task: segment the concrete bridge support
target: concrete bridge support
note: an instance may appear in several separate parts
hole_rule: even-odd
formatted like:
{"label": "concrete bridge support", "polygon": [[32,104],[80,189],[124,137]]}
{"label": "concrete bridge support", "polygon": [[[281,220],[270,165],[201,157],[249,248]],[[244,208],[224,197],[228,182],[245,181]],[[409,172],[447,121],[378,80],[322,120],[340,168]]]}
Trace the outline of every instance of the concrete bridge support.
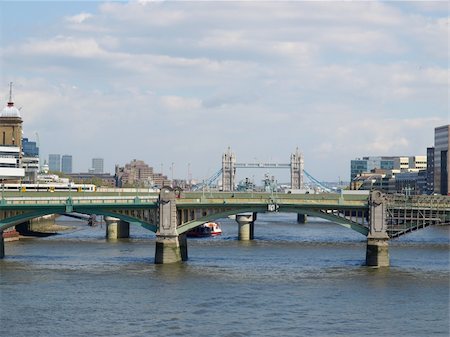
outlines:
{"label": "concrete bridge support", "polygon": [[300,224],[305,224],[307,221],[307,215],[302,213],[297,213],[297,223]]}
{"label": "concrete bridge support", "polygon": [[175,192],[170,188],[162,188],[160,193],[159,202],[159,226],[156,235],[155,258],[155,263],[159,264],[176,263],[174,262],[186,261],[188,257],[187,250],[187,244],[186,235],[178,235],[177,229],[177,217]]}
{"label": "concrete bridge support", "polygon": [[257,213],[253,212],[255,213],[249,213],[237,214],[236,217],[236,221],[238,222],[239,226],[239,232],[238,236],[239,240],[244,241],[254,240],[254,222],[256,221]]}
{"label": "concrete bridge support", "polygon": [[5,241],[3,235],[3,231],[0,231],[0,259],[4,258],[5,254],[5,247],[4,243]]}
{"label": "concrete bridge support", "polygon": [[129,223],[114,217],[105,216],[104,218],[106,225],[106,238],[109,240],[114,240],[122,238],[129,238],[130,229],[130,225]]}
{"label": "concrete bridge support", "polygon": [[370,229],[367,239],[366,258],[366,266],[385,267],[389,266],[389,258],[388,243],[389,237],[387,233],[386,216],[386,197],[379,191],[372,191],[369,197],[370,215],[369,221]]}
{"label": "concrete bridge support", "polygon": [[389,266],[390,263],[388,245],[388,238],[374,238],[368,237],[367,241],[366,256],[366,265],[368,266],[385,267]]}

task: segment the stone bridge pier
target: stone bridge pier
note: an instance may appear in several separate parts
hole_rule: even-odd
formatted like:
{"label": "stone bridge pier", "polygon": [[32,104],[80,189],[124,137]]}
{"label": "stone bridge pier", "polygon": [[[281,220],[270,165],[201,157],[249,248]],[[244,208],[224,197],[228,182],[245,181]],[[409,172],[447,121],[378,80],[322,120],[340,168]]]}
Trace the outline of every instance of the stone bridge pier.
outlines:
{"label": "stone bridge pier", "polygon": [[187,250],[187,243],[186,234],[178,235],[177,228],[177,220],[176,199],[175,192],[170,188],[162,188],[160,193],[159,202],[159,226],[156,234],[155,263],[160,264],[173,263],[183,261],[187,261],[188,257]]}
{"label": "stone bridge pier", "polygon": [[238,237],[240,241],[246,241],[253,240],[254,238],[254,221],[255,223],[257,216],[257,212],[252,212],[254,213],[249,213],[237,214],[236,217],[236,221],[238,222],[239,228],[238,233]]}
{"label": "stone bridge pier", "polygon": [[370,229],[367,239],[366,260],[366,266],[386,267],[390,265],[388,245],[389,237],[387,233],[386,218],[386,197],[379,191],[372,191],[369,198],[370,217],[369,221]]}
{"label": "stone bridge pier", "polygon": [[130,224],[127,222],[114,217],[106,216],[104,218],[106,225],[106,238],[109,240],[114,240],[122,238],[129,238],[130,228]]}

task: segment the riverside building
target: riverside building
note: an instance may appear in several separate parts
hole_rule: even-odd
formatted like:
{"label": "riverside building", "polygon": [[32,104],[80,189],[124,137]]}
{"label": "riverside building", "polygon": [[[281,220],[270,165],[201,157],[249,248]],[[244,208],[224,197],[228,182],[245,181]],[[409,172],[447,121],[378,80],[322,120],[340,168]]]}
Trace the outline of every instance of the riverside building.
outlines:
{"label": "riverside building", "polygon": [[356,159],[351,161],[350,169],[351,173],[351,182],[359,175],[365,172],[370,172],[376,169],[387,170],[385,171],[393,170],[397,170],[401,172],[416,172],[420,170],[427,170],[427,156],[370,156]]}
{"label": "riverside building", "polygon": [[6,107],[0,112],[0,179],[2,183],[7,182],[18,182],[24,177],[25,173],[24,169],[22,167],[22,124],[23,122],[19,110],[14,106],[14,102],[12,100],[12,82],[10,85],[10,96]]}

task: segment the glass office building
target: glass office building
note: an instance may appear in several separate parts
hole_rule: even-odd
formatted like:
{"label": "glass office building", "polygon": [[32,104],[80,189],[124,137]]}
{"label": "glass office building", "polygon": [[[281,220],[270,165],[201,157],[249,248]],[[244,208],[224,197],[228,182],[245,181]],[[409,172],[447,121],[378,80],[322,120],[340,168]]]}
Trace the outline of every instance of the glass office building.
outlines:
{"label": "glass office building", "polygon": [[61,171],[64,173],[68,173],[68,174],[72,173],[72,156],[70,155],[63,155],[61,161]]}
{"label": "glass office building", "polygon": [[49,160],[48,162],[49,170],[55,172],[60,172],[61,170],[61,158],[60,154],[49,154]]}
{"label": "glass office building", "polygon": [[434,165],[434,192],[438,194],[449,195],[449,189],[450,181],[449,177],[448,170],[450,166],[450,158],[448,152],[450,145],[450,125],[446,125],[439,127],[435,128]]}

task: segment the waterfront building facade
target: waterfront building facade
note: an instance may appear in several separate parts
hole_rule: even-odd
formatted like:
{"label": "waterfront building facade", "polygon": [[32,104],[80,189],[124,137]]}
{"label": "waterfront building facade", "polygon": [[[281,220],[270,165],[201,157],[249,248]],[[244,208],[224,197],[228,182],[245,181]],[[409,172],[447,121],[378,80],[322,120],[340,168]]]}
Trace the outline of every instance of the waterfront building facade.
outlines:
{"label": "waterfront building facade", "polygon": [[25,172],[22,166],[22,119],[19,110],[14,106],[14,102],[12,100],[12,84],[10,90],[10,97],[6,107],[0,112],[0,180],[3,182],[7,181],[10,182],[16,182],[24,178]]}
{"label": "waterfront building facade", "polygon": [[395,193],[399,193],[409,195],[418,195],[427,194],[427,170],[421,170],[416,172],[407,172],[397,173],[392,181],[395,185],[395,188],[391,188],[388,192]]}
{"label": "waterfront building facade", "polygon": [[61,158],[61,171],[64,173],[68,174],[72,173],[72,156],[70,155],[63,155]]}
{"label": "waterfront building facade", "polygon": [[409,171],[426,170],[427,166],[427,156],[402,156],[400,157],[394,157],[394,169],[396,169],[402,171]]}
{"label": "waterfront building facade", "polygon": [[351,160],[350,168],[351,174],[351,182],[359,175],[365,172],[371,172],[374,170],[379,169],[388,171],[391,170],[396,170],[400,172],[416,172],[420,170],[427,170],[427,156],[419,155],[415,156],[370,156]]}
{"label": "waterfront building facade", "polygon": [[351,181],[355,179],[359,175],[365,172],[369,172],[376,169],[386,170],[390,170],[394,169],[395,164],[394,160],[398,157],[376,156],[367,156],[369,157],[358,158],[354,160],[351,160],[351,169],[350,167],[351,175]]}
{"label": "waterfront building facade", "polygon": [[49,162],[48,160],[49,171],[57,172],[61,172],[61,155],[59,154],[49,154]]}
{"label": "waterfront building facade", "polygon": [[449,176],[448,172],[450,165],[450,157],[448,153],[450,145],[450,125],[444,125],[446,126],[437,127],[435,128],[434,151],[434,193],[445,195],[449,195],[450,176]]}
{"label": "waterfront building facade", "polygon": [[[10,91],[9,100],[6,107],[4,107],[0,113],[0,182],[3,186],[4,183],[17,183],[23,180],[25,175],[25,171],[22,166],[22,120],[19,109],[15,108],[12,96],[12,83],[10,83]],[[13,241],[19,239],[19,234],[14,227],[12,227],[0,233],[3,236],[1,240]]]}

